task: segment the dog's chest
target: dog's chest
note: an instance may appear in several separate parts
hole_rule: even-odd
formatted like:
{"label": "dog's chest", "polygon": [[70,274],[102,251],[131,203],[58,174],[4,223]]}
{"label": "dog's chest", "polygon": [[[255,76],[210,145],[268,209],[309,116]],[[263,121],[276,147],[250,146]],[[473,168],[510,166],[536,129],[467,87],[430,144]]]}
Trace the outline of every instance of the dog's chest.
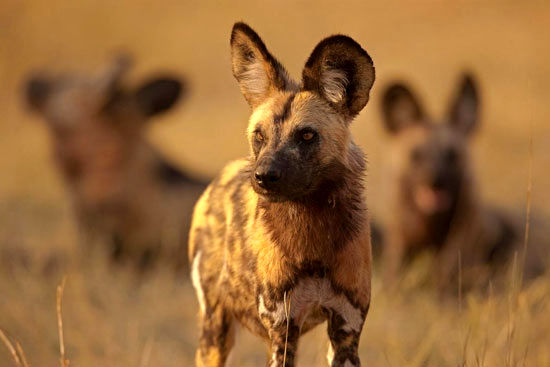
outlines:
{"label": "dog's chest", "polygon": [[268,298],[269,291],[258,296],[258,311],[260,319],[269,321],[274,327],[284,323],[289,319],[296,325],[301,326],[303,331],[306,331],[327,319],[331,315],[336,314],[342,317],[349,328],[356,330],[361,329],[363,318],[360,309],[353,306],[345,294],[334,287],[328,278],[308,277],[299,280],[293,288],[286,293],[282,300],[276,301]]}

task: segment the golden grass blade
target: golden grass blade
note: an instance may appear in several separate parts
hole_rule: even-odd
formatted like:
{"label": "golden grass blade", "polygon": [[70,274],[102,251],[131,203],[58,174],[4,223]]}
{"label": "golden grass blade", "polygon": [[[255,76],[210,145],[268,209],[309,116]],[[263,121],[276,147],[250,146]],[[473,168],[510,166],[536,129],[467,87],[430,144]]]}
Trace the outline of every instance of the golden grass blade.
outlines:
{"label": "golden grass blade", "polygon": [[290,298],[287,305],[287,292],[285,292],[284,295],[284,307],[286,319],[286,331],[285,344],[283,360],[283,367],[287,366],[286,365],[287,348],[288,342],[288,337],[290,318]]}
{"label": "golden grass blade", "polygon": [[22,367],[21,360],[18,355],[15,348],[10,340],[3,331],[4,330],[0,329],[0,338],[6,346],[10,352],[17,367]]}
{"label": "golden grass blade", "polygon": [[386,349],[384,347],[383,355],[384,353],[384,357],[386,362],[389,367],[393,367],[391,363]]}
{"label": "golden grass blade", "polygon": [[66,279],[66,277],[64,277],[61,284],[57,286],[56,300],[56,304],[57,318],[59,339],[60,349],[60,367],[69,367],[69,360],[65,359],[65,354],[64,335],[63,331],[62,308],[62,301],[63,295]]}
{"label": "golden grass blade", "polygon": [[460,317],[462,314],[462,265],[461,252],[459,249],[458,254],[458,311]]}
{"label": "golden grass blade", "polygon": [[411,361],[408,365],[408,367],[418,367],[426,365],[429,355],[429,354],[433,347],[437,337],[437,331],[435,327],[432,327],[428,332],[426,336],[425,336],[417,349],[415,354]]}
{"label": "golden grass blade", "polygon": [[527,345],[525,349],[524,357],[523,358],[522,367],[526,367],[527,365],[527,360],[529,349],[529,345]]}
{"label": "golden grass blade", "polygon": [[153,337],[149,337],[151,338],[148,338],[142,352],[139,366],[141,367],[145,367],[149,365],[149,363],[153,349],[154,341]]}
{"label": "golden grass blade", "polygon": [[526,213],[524,231],[524,238],[522,252],[521,256],[521,260],[519,276],[519,287],[522,287],[524,269],[526,260],[529,237],[530,226],[531,216],[532,189],[533,181],[532,174],[533,176],[533,132],[532,121],[530,127],[528,150],[529,157],[528,162],[528,176],[526,196]]}
{"label": "golden grass blade", "polygon": [[23,366],[24,367],[30,367],[30,364],[29,364],[23,349],[20,343],[18,342],[16,342],[16,348],[21,359]]}
{"label": "golden grass blade", "polygon": [[469,342],[470,342],[471,329],[469,327],[468,329],[465,340],[463,345],[462,356],[462,361],[461,365],[462,367],[466,367],[467,366]]}

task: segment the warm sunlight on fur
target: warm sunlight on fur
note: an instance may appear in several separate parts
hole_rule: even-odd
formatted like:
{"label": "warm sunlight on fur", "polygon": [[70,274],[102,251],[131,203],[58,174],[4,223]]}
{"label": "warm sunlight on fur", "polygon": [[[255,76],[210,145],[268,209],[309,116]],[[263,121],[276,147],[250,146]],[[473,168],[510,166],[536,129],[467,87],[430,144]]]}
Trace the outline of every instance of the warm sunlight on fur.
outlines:
{"label": "warm sunlight on fur", "polygon": [[[347,98],[349,78],[339,71],[322,73],[322,89],[296,97],[292,119],[334,132],[324,157],[349,156],[348,136],[367,155],[366,198],[373,234],[372,300],[357,352],[363,366],[428,367],[454,366],[487,367],[550,366],[550,273],[530,277],[531,259],[546,260],[550,246],[550,122],[550,88],[548,23],[550,6],[542,1],[509,2],[497,0],[450,2],[419,1],[411,3],[394,0],[373,2],[220,2],[156,1],[4,1],[0,9],[0,274],[0,366],[193,366],[200,333],[197,315],[207,309],[208,292],[195,294],[194,285],[223,270],[213,265],[208,274],[199,272],[202,253],[194,264],[168,251],[169,262],[141,274],[131,262],[113,262],[107,246],[85,247],[77,206],[56,154],[59,147],[45,118],[32,110],[24,94],[26,80],[42,73],[95,76],[123,51],[135,61],[123,78],[125,91],[135,91],[149,79],[175,75],[185,81],[186,91],[183,101],[133,132],[150,157],[161,157],[187,175],[207,182],[226,167],[219,185],[230,185],[243,161],[230,162],[250,154],[249,144],[260,132],[266,136],[265,119],[285,110],[286,94],[251,113],[271,84],[260,64],[247,67],[238,86],[232,73],[229,36],[234,22],[244,21],[256,30],[292,76],[299,78],[313,47],[330,34],[347,34],[368,51],[376,66],[376,78],[367,107],[350,124],[351,135],[340,120],[331,120],[332,108],[319,116],[319,105],[307,110],[320,95],[337,105]],[[397,81],[406,83],[422,103],[425,114],[440,126],[446,123],[463,70],[474,76],[480,100],[479,123],[466,144],[454,135],[444,138],[468,151],[467,173],[474,204],[497,208],[513,219],[516,242],[494,282],[469,271],[470,253],[455,251],[447,258],[419,249],[412,257],[398,256],[390,287],[383,279],[384,268],[380,244],[389,239],[382,225],[400,216],[393,203],[399,201],[395,169],[408,172],[417,145],[433,147],[425,130],[417,129],[398,136],[387,129],[381,111],[385,89]],[[125,221],[124,230],[133,235],[154,233],[155,240],[181,244],[189,215],[178,210],[179,204],[164,187],[139,180],[151,174],[150,166],[124,147],[129,162],[138,162],[140,175],[127,175],[127,200],[140,209],[140,216]],[[86,129],[72,148],[93,158],[89,164],[95,174],[119,161],[110,141],[134,141],[102,130],[96,145]],[[227,366],[250,367],[264,366],[267,360],[265,344],[240,327]],[[327,366],[328,330],[324,323],[301,337],[296,366]],[[436,190],[421,182],[407,194],[418,210],[430,214],[452,206],[450,193]],[[230,215],[253,212],[258,198],[251,192],[244,192],[238,209],[227,194],[214,203],[200,203],[198,211],[224,207]],[[112,198],[114,175],[81,186],[91,202],[106,195]],[[287,318],[301,306],[286,292],[276,314],[285,329]],[[444,293],[433,270],[447,267],[453,271],[445,277]],[[169,217],[169,230],[148,227]],[[263,256],[261,267],[276,269],[279,264]],[[174,272],[171,260],[183,260],[184,272]],[[59,113],[65,117],[76,111],[64,103]],[[267,235],[247,225],[246,232],[258,238]],[[104,161],[93,152],[107,147]],[[399,118],[411,112],[392,108]],[[182,216],[172,215],[162,209],[168,206]],[[297,85],[280,74],[291,90]],[[81,107],[95,102],[85,95]],[[205,215],[204,221],[215,227],[215,220]],[[262,311],[270,311],[265,296]],[[307,292],[310,283],[299,284]],[[97,118],[104,110],[88,115]]]}

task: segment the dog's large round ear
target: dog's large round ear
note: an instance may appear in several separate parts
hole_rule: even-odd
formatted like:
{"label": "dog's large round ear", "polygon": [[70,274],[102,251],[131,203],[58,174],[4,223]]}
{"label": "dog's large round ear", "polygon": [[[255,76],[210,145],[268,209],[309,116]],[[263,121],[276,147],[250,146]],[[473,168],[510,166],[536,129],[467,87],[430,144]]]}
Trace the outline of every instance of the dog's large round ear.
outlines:
{"label": "dog's large round ear", "polygon": [[274,92],[278,90],[286,90],[296,88],[296,84],[291,80],[283,66],[272,55],[256,32],[251,27],[244,23],[240,22],[234,25],[232,30],[230,43],[231,45],[232,67],[233,74],[238,82],[243,95],[251,107],[254,108],[261,104]]}
{"label": "dog's large round ear", "polygon": [[51,93],[52,89],[52,82],[45,77],[37,74],[30,77],[24,84],[24,97],[29,107],[33,110],[38,112],[43,110],[47,102],[48,98]]}
{"label": "dog's large round ear", "polygon": [[372,59],[364,49],[355,41],[349,37],[342,35],[327,37],[316,46],[305,65],[303,72],[303,89],[316,92],[326,100],[347,119],[351,119],[361,111],[369,100],[369,94],[375,79],[375,70]]}
{"label": "dog's large round ear", "polygon": [[170,109],[182,96],[185,92],[184,84],[179,78],[169,77],[159,77],[146,81],[135,93],[135,99],[138,106],[144,115],[148,117],[161,113]]}
{"label": "dog's large round ear", "polygon": [[475,129],[478,123],[480,112],[480,101],[479,94],[475,79],[471,74],[465,73],[462,77],[457,90],[455,97],[452,99],[449,110],[449,123],[455,128],[467,135],[471,134]]}
{"label": "dog's large round ear", "polygon": [[424,113],[420,103],[408,86],[402,83],[394,83],[387,87],[383,94],[381,106],[383,119],[386,129],[393,134],[399,133],[402,129],[419,124],[424,123]]}

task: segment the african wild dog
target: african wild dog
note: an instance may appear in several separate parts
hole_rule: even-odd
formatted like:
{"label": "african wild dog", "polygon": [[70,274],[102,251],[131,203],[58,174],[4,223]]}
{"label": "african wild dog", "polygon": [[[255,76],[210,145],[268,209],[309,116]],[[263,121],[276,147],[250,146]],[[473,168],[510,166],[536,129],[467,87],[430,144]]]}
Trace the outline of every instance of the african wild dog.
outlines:
{"label": "african wild dog", "polygon": [[[122,84],[122,77],[129,65],[129,59],[120,57],[99,74],[91,77],[75,75],[56,75],[38,74],[28,80],[26,87],[26,99],[33,110],[38,112],[45,118],[51,138],[56,163],[70,192],[81,229],[83,241],[90,243],[104,242],[112,246],[114,260],[128,260],[143,270],[156,258],[162,255],[170,259],[180,258],[187,250],[187,238],[194,203],[207,185],[190,177],[163,158],[146,140],[144,132],[151,118],[171,108],[181,95],[183,85],[179,80],[169,76],[162,76],[148,80],[138,88],[130,88]],[[178,261],[177,267],[186,267],[187,262]]]}
{"label": "african wild dog", "polygon": [[515,225],[501,213],[486,208],[481,205],[470,165],[469,150],[469,138],[477,127],[480,105],[478,89],[472,76],[464,75],[455,96],[452,100],[446,118],[439,123],[435,123],[425,112],[421,104],[407,86],[399,83],[388,87],[383,96],[382,111],[385,127],[392,137],[389,149],[386,198],[390,208],[384,233],[385,241],[382,256],[383,271],[387,281],[392,282],[405,259],[427,249],[433,250],[436,254],[433,274],[439,286],[456,288],[459,264],[462,268],[462,280],[465,286],[472,286],[490,276],[491,268],[484,265],[502,265],[517,236]]}
{"label": "african wild dog", "polygon": [[247,133],[251,151],[249,157],[229,164],[205,192],[196,206],[191,229],[189,253],[192,264],[192,277],[200,305],[202,330],[196,360],[198,366],[223,366],[233,343],[234,322],[238,321],[251,331],[268,341],[271,353],[270,366],[293,366],[299,335],[327,319],[330,342],[328,357],[330,366],[359,366],[358,349],[359,338],[370,303],[371,256],[370,232],[363,192],[365,161],[362,151],[352,140],[349,129],[350,122],[366,105],[375,76],[373,62],[359,44],[347,36],[339,35],[328,37],[316,46],[304,67],[301,86],[291,79],[281,64],[273,57],[257,34],[247,24],[235,23],[231,34],[232,68],[241,90],[252,109]]}

